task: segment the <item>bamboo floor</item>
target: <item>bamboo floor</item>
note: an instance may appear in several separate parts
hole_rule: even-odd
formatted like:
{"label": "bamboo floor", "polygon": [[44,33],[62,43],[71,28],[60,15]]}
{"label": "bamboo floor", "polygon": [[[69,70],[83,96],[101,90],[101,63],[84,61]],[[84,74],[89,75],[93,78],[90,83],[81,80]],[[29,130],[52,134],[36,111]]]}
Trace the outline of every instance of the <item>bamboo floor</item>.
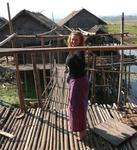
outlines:
{"label": "bamboo floor", "polygon": [[[116,105],[111,106],[109,105],[100,105],[96,104],[92,105],[89,105],[88,109],[87,118],[87,135],[86,139],[82,141],[78,141],[76,138],[76,133],[72,133],[68,128],[68,123],[66,111],[66,103],[61,103],[57,101],[51,101],[49,106],[45,109],[37,108],[36,109],[32,108],[28,108],[23,119],[17,119],[16,116],[20,110],[17,108],[12,109],[6,107],[0,106],[0,129],[7,132],[15,135],[15,137],[11,139],[0,135],[0,150],[136,150],[137,144],[137,137],[134,136],[116,147],[111,144],[98,135],[91,131],[95,125],[100,123],[111,118],[114,118],[120,121],[122,117],[122,114],[116,110]],[[130,108],[128,110],[132,112],[132,108],[137,106],[132,103],[128,104]],[[58,105],[58,109],[56,109]]]}
{"label": "bamboo floor", "polygon": [[[111,120],[112,118],[120,122],[122,121],[123,116],[123,112],[117,110],[117,107],[115,103],[113,105],[105,104],[95,104],[97,103],[91,105],[90,100],[89,103],[87,115],[87,136],[85,140],[79,141],[76,139],[77,133],[72,133],[68,128],[67,109],[67,105],[68,91],[64,78],[56,78],[54,86],[52,88],[48,98],[43,104],[42,108],[29,108],[27,109],[23,118],[19,119],[16,117],[20,110],[19,108],[13,108],[2,106],[0,104],[0,130],[13,134],[15,137],[11,139],[4,136],[0,135],[0,150],[137,150],[137,136],[133,136],[120,144],[121,145],[115,146],[94,132],[94,126],[98,125],[107,120]],[[127,103],[126,108],[126,112],[132,114],[136,113],[137,105],[134,103]],[[62,75],[58,72],[58,76]]]}

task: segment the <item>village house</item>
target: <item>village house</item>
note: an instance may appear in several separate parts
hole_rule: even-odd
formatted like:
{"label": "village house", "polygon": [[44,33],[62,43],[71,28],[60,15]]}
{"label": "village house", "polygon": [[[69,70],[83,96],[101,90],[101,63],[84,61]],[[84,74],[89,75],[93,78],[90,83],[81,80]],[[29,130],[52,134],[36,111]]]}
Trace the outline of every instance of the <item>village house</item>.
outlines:
{"label": "village house", "polygon": [[93,26],[98,25],[106,25],[108,24],[96,16],[85,9],[83,7],[83,9],[76,11],[74,11],[67,16],[63,19],[58,22],[58,25],[63,26],[69,27],[71,29],[76,29],[81,28],[83,30],[87,31],[93,27]]}
{"label": "village house", "polygon": [[0,28],[6,23],[8,22],[5,18],[1,17],[0,18]]}
{"label": "village house", "polygon": [[[45,33],[46,35],[49,34],[55,35],[59,35],[62,29],[53,21],[39,12],[33,12],[23,9],[25,10],[20,11],[11,21],[12,25],[12,31],[10,31],[9,26],[9,22],[8,22],[3,26],[0,29],[0,39],[1,41],[5,39],[5,38],[12,33],[9,32],[15,33],[18,35],[33,35],[37,36],[37,35]],[[25,37],[22,41],[22,39],[16,39],[15,47],[20,47],[31,46],[40,45],[40,41],[38,40],[34,40],[30,39],[25,40]],[[45,41],[45,44],[49,44],[51,41],[52,40],[49,40]],[[6,45],[3,46],[6,47]],[[7,46],[8,48],[8,45]]]}
{"label": "village house", "polygon": [[[14,39],[14,47],[40,47],[41,45],[41,38],[38,36],[42,34],[47,35],[62,35],[62,28],[61,28],[53,21],[42,14],[38,12],[33,12],[23,9],[25,10],[20,11],[15,17],[11,19],[12,27],[12,33],[16,33],[17,36]],[[33,98],[35,94],[33,87],[35,87],[34,83],[34,79],[32,78],[33,74],[32,67],[29,68],[24,66],[22,69],[20,68],[21,79],[23,84],[24,89],[25,97],[29,97]],[[62,46],[63,44],[63,39],[58,40],[55,38],[45,38],[43,44],[44,47],[51,47]],[[0,28],[0,41],[1,41],[7,38],[11,33],[9,26],[9,22],[8,22]],[[31,56],[30,54],[20,54],[18,58],[18,62],[21,66],[22,63],[23,65],[32,63]],[[36,62],[39,64],[42,64],[41,53],[38,53],[36,58]],[[12,47],[12,43],[10,42],[4,44],[3,47]],[[42,72],[40,68],[39,73],[42,83],[40,84],[43,84],[43,81]],[[46,55],[46,61],[49,61],[50,57],[49,59],[50,56]],[[23,37],[24,35],[24,39]]]}
{"label": "village house", "polygon": [[[37,35],[42,35],[44,32],[44,35],[57,35],[57,36],[70,34],[68,33],[70,33],[69,27],[71,29],[78,29],[85,33],[86,29],[91,35],[85,35],[86,39],[86,45],[91,45],[90,43],[92,42],[92,45],[103,45],[106,43],[101,39],[107,39],[100,36],[96,36],[99,34],[106,33],[104,29],[104,25],[108,24],[102,20],[86,10],[87,9],[80,9],[82,10],[72,12],[72,13],[62,20],[57,24],[53,21],[42,14],[38,12],[32,12],[27,10],[23,10],[18,13],[11,21],[13,30],[17,35],[24,36],[24,38],[18,38],[15,39],[14,44],[15,47],[32,47],[41,46],[41,39],[37,37],[39,36]],[[26,93],[26,97],[31,97],[29,98],[35,97],[35,93],[33,88],[29,88],[34,86],[34,79],[32,78],[33,74],[32,69],[25,67],[21,70],[21,78],[25,86],[24,87],[25,92],[23,93]],[[44,47],[55,47],[66,46],[64,40],[64,39],[59,40],[56,38],[45,38],[44,41]],[[6,38],[10,33],[9,27],[9,23],[8,22],[1,28],[0,29],[0,39],[2,40]],[[18,61],[19,64],[30,64],[31,62],[31,55],[30,55],[23,54],[19,56]],[[46,61],[48,60],[55,59],[62,63],[65,62],[66,53],[64,56],[64,53],[61,53],[53,56],[46,56]],[[37,54],[36,60],[37,64],[42,64],[41,53]],[[43,74],[41,70],[43,68],[39,69],[39,74],[42,87],[44,87],[43,82]],[[32,35],[34,37],[32,38],[25,38],[28,34],[28,36]],[[10,43],[6,44],[8,45],[4,45],[4,47],[11,47]],[[113,43],[113,40],[109,41],[109,40],[105,41],[108,43],[108,42]],[[49,74],[49,71],[46,73]],[[93,35],[91,34],[94,33]],[[102,61],[105,62],[107,61]]]}
{"label": "village house", "polygon": [[[12,19],[13,30],[17,35],[14,40],[15,47],[20,47],[19,49],[3,48],[0,49],[0,56],[8,56],[13,53],[14,57],[14,71],[16,71],[16,77],[20,107],[21,108],[15,108],[3,106],[0,103],[0,149],[7,150],[41,150],[49,149],[56,150],[71,150],[75,149],[80,150],[90,149],[99,150],[110,150],[114,149],[119,150],[136,150],[137,144],[136,117],[137,119],[137,105],[133,103],[128,103],[123,100],[124,103],[121,108],[120,99],[116,100],[118,93],[118,81],[127,81],[127,85],[130,81],[126,80],[131,78],[125,75],[131,71],[124,70],[126,74],[124,75],[122,70],[119,70],[120,63],[118,54],[120,50],[137,49],[137,46],[133,46],[127,47],[123,45],[114,47],[106,46],[104,48],[105,43],[109,45],[114,44],[113,39],[110,42],[105,35],[107,34],[100,23],[104,23],[93,15],[93,24],[89,21],[90,25],[85,22],[85,28],[81,28],[84,22],[81,20],[81,24],[75,23],[75,26],[71,27],[67,25],[61,27],[40,13],[36,13],[25,10],[23,10]],[[60,59],[60,55],[56,55],[62,50],[69,52],[70,48],[61,47],[55,38],[46,38],[42,44],[40,35],[61,36],[66,33],[64,31],[70,32],[69,28],[72,29],[77,29],[77,28],[87,36],[86,42],[86,46],[78,50],[83,50],[86,52],[87,64],[86,68],[90,83],[90,90],[91,94],[88,100],[87,123],[87,136],[84,140],[80,141],[77,138],[77,132],[73,133],[69,128],[68,123],[68,116],[67,111],[69,94],[65,71],[65,63],[61,63],[57,60]],[[9,29],[9,23],[7,23],[0,28],[0,36],[1,40],[5,38],[12,33]],[[86,13],[88,19],[89,13],[84,9],[82,9],[83,15],[77,19],[86,19]],[[124,91],[122,83],[120,91],[123,95],[118,96],[123,99]],[[110,55],[103,54],[106,48]],[[3,46],[7,47],[14,46],[9,43]],[[122,59],[121,67],[124,67]],[[75,13],[74,18],[79,14]],[[118,77],[123,74],[123,78]],[[115,52],[115,56],[111,52]],[[55,47],[50,49],[49,47]]]}
{"label": "village house", "polygon": [[[102,20],[86,10],[87,9],[80,9],[82,10],[72,12],[72,13],[63,19],[57,24],[53,21],[42,14],[38,12],[32,12],[27,10],[23,10],[18,13],[11,21],[12,22],[13,30],[17,35],[15,39],[15,47],[42,47],[40,46],[49,47],[58,47],[67,46],[66,41],[67,35],[72,31],[69,31],[73,29],[77,29],[81,31],[85,36],[85,45],[90,46],[99,46],[119,44],[121,43],[111,35],[109,35],[105,27],[108,24]],[[22,82],[24,85],[25,97],[35,98],[35,91],[33,88],[29,88],[33,85],[34,88],[34,79],[32,78],[33,74],[33,68],[24,67],[20,69]],[[96,56],[96,66],[105,65],[104,67],[107,69],[110,69],[109,65],[113,60],[113,63],[119,61],[119,52],[111,52],[99,51],[94,53]],[[46,55],[46,63],[55,60],[59,63],[65,63],[65,59],[67,54],[63,52],[54,54],[54,56],[50,55]],[[32,63],[31,55],[27,54],[20,54],[18,59],[18,63],[24,65]],[[6,23],[0,30],[0,39],[2,40],[6,38],[10,33],[9,27],[9,23]],[[112,78],[110,76],[110,80],[104,81],[105,76],[109,76],[106,74],[104,74],[104,78],[100,77],[99,73],[96,74],[98,80],[98,84],[101,84],[105,82],[111,83]],[[44,38],[42,45],[41,39],[39,35],[55,35],[59,37],[62,35],[66,35],[66,37],[60,38]],[[42,69],[40,66],[39,71],[40,83],[43,89],[44,85],[43,84],[43,74]],[[36,63],[40,65],[43,64],[41,57],[42,53],[38,53],[36,57]],[[102,97],[106,97],[105,93],[115,93],[112,91],[118,91],[114,88],[110,89],[111,88],[106,88],[107,92],[106,91],[102,93]],[[93,52],[90,59],[89,66],[92,66]],[[97,93],[95,94],[98,95],[98,90],[102,92],[102,87],[96,89]],[[51,72],[46,68],[46,73],[50,76]],[[6,44],[8,45],[4,45],[4,47],[11,47],[10,43]],[[20,36],[24,36],[24,38],[17,38]],[[117,83],[117,78],[115,78],[115,83]],[[34,38],[27,38],[31,36]],[[104,58],[100,59],[100,57],[101,56]],[[115,67],[118,69],[120,66]],[[74,24],[76,26],[70,26]],[[114,59],[114,55],[115,57],[117,59]],[[114,97],[115,99],[116,93]]]}

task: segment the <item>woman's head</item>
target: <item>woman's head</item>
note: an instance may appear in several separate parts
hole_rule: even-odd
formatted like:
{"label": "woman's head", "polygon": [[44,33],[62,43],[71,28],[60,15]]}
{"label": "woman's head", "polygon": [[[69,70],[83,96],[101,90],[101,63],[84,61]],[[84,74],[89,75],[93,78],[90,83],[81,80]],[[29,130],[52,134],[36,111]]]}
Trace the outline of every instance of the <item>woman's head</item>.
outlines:
{"label": "woman's head", "polygon": [[72,31],[68,38],[68,46],[73,47],[79,46],[83,46],[84,44],[84,39],[83,34],[79,31]]}

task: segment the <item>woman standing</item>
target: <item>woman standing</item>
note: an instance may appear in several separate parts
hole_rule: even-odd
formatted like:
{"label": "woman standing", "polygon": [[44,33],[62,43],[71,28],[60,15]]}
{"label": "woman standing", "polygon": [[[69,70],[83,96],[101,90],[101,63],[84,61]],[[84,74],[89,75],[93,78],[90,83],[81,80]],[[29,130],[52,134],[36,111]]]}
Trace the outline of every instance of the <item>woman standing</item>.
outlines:
{"label": "woman standing", "polygon": [[[81,140],[85,138],[86,134],[86,121],[87,121],[86,117],[88,102],[88,91],[89,85],[88,80],[86,76],[85,65],[85,56],[83,51],[76,51],[72,50],[69,54],[66,59],[66,65],[68,66],[69,70],[69,78],[68,82],[69,86],[69,97],[68,101],[69,101],[68,105],[68,109],[69,125],[70,129],[74,132],[78,132],[79,134],[79,140]],[[77,31],[73,31],[70,35],[68,39],[68,46],[71,47],[83,46],[84,44],[84,38],[81,32]]]}

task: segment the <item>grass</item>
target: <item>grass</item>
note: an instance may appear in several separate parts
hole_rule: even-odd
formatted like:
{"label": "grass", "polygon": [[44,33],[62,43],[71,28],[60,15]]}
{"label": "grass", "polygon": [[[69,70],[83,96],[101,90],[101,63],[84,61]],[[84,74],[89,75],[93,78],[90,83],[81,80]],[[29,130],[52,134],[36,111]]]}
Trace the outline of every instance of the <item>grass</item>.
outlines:
{"label": "grass", "polygon": [[6,85],[6,87],[0,86],[0,104],[5,105],[9,105],[12,106],[10,105],[17,106],[18,106],[19,102],[19,100],[17,90],[16,85]]}
{"label": "grass", "polygon": [[[129,34],[128,35],[128,36],[124,38],[124,41],[129,44],[137,44],[137,23],[133,21],[134,22],[130,21],[129,22],[125,22],[124,25],[124,32]],[[118,23],[109,23],[107,26],[108,32],[114,34],[112,33],[116,34],[114,33],[120,33],[121,31],[121,26],[120,22],[116,22]]]}
{"label": "grass", "polygon": [[[131,35],[137,35],[137,23],[128,23],[124,25],[124,31],[130,34]],[[110,24],[108,24],[107,27],[109,33],[120,33],[121,31],[121,24],[116,23],[118,24],[114,23],[115,24],[112,23]]]}

